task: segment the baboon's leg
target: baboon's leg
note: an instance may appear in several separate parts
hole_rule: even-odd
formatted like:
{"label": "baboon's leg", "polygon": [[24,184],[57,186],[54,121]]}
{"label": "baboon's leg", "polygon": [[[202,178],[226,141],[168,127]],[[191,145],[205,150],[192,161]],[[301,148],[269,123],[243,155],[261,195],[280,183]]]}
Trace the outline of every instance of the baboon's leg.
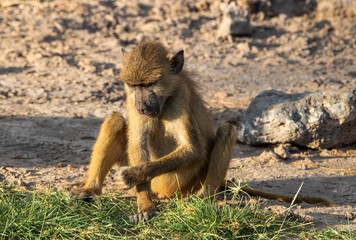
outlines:
{"label": "baboon's leg", "polygon": [[152,197],[150,182],[146,183],[136,185],[136,193],[137,199],[138,213],[131,216],[130,215],[130,220],[133,222],[139,222],[143,220],[148,220],[153,216],[156,214],[156,204],[153,202]]}
{"label": "baboon's leg", "polygon": [[209,160],[209,164],[207,174],[202,186],[200,190],[197,195],[201,197],[206,196],[204,195],[210,196],[214,194],[222,186],[224,179],[226,175],[230,160],[231,160],[233,148],[237,138],[237,134],[235,128],[231,124],[227,124],[220,127],[217,131],[215,139],[215,143],[212,150]]}
{"label": "baboon's leg", "polygon": [[116,112],[106,118],[101,126],[95,146],[94,144],[86,180],[83,188],[73,191],[80,198],[86,198],[95,194],[97,195],[101,194],[103,182],[108,173],[115,163],[118,163],[120,167],[127,165],[127,158],[126,147],[127,143],[126,124],[124,119],[120,113]]}

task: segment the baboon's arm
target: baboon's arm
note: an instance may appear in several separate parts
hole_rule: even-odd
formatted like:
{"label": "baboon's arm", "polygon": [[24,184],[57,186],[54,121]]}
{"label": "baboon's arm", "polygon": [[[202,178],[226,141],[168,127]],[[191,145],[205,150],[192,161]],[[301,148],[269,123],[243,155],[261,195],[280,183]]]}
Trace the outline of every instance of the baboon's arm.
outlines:
{"label": "baboon's arm", "polygon": [[[143,182],[150,180],[156,176],[182,168],[190,165],[196,160],[198,156],[203,155],[204,151],[197,140],[193,139],[199,133],[195,133],[196,130],[190,127],[191,123],[188,115],[183,115],[178,119],[167,121],[163,121],[166,136],[169,135],[176,140],[176,148],[166,155],[154,161],[150,161],[150,159],[146,159],[139,164],[131,164],[131,166],[138,166],[132,169],[133,174],[137,172]],[[135,155],[139,157],[147,156],[149,158],[148,147],[148,139],[149,131],[152,131],[152,127],[146,125],[146,132],[140,135],[134,136],[136,137],[136,146],[139,138],[141,153],[137,153],[137,148],[132,151],[130,150],[128,155]],[[134,154],[129,154],[133,151]],[[136,131],[135,134],[140,133]],[[155,131],[159,131],[157,128]],[[164,142],[164,139],[160,140]],[[135,161],[137,160],[131,159]]]}
{"label": "baboon's arm", "polygon": [[144,183],[149,181],[153,178],[157,176],[183,168],[184,168],[192,164],[196,161],[197,157],[193,150],[187,150],[186,146],[181,146],[176,149],[172,152],[154,162],[148,162],[142,165],[124,168],[122,174],[123,179],[128,188],[132,187],[137,184]]}

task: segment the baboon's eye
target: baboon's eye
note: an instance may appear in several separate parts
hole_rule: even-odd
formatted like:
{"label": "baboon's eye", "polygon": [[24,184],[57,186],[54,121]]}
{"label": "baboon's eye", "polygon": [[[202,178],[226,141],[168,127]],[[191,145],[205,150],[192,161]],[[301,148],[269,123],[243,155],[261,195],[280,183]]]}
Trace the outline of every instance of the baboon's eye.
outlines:
{"label": "baboon's eye", "polygon": [[148,83],[146,84],[127,84],[130,88],[145,87],[150,87],[154,85],[154,83]]}
{"label": "baboon's eye", "polygon": [[143,87],[150,87],[154,85],[154,83],[149,83],[145,84],[142,84]]}
{"label": "baboon's eye", "polygon": [[130,86],[128,87],[133,89],[138,87],[141,85],[137,84],[127,84],[127,85]]}

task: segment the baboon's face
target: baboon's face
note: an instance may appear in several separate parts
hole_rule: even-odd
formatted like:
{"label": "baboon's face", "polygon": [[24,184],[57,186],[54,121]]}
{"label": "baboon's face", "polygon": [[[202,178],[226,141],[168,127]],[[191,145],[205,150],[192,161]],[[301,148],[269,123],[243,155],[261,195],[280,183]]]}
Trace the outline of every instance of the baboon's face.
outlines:
{"label": "baboon's face", "polygon": [[132,85],[126,84],[128,89],[129,93],[133,98],[136,110],[141,114],[150,117],[156,117],[161,113],[165,100],[164,96],[159,96],[155,90],[156,90],[157,86],[154,86],[157,84],[142,85],[144,84]]}
{"label": "baboon's face", "polygon": [[139,113],[148,117],[154,118],[159,116],[165,109],[167,105],[167,99],[175,95],[180,88],[179,79],[175,74],[171,74],[160,77],[156,82],[149,84],[139,84],[135,85],[131,84],[126,84],[127,97],[132,99],[134,103],[136,109]]}
{"label": "baboon's face", "polygon": [[125,84],[128,97],[133,99],[136,110],[141,114],[152,118],[157,117],[164,111],[166,101],[169,97],[173,96],[179,87],[179,77],[176,76],[182,71],[184,60],[184,54],[183,50],[178,52],[170,57],[164,48],[160,45],[156,45],[149,43],[140,46],[125,57],[126,62],[120,74],[121,75],[121,79]]}

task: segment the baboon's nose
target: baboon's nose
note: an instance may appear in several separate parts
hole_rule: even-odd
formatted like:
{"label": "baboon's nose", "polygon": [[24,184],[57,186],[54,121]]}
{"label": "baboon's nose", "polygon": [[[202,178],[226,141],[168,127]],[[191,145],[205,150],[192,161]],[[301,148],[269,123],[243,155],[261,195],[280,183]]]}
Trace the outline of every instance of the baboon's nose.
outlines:
{"label": "baboon's nose", "polygon": [[146,115],[148,114],[149,110],[150,107],[148,106],[144,103],[142,103],[142,105],[141,103],[138,109],[138,110],[141,114]]}
{"label": "baboon's nose", "polygon": [[139,112],[144,115],[148,115],[149,113],[150,112],[146,109],[140,109]]}
{"label": "baboon's nose", "polygon": [[157,116],[158,112],[157,109],[154,108],[144,103],[145,104],[142,104],[138,110],[141,113],[139,114],[145,115],[150,117],[154,117]]}

